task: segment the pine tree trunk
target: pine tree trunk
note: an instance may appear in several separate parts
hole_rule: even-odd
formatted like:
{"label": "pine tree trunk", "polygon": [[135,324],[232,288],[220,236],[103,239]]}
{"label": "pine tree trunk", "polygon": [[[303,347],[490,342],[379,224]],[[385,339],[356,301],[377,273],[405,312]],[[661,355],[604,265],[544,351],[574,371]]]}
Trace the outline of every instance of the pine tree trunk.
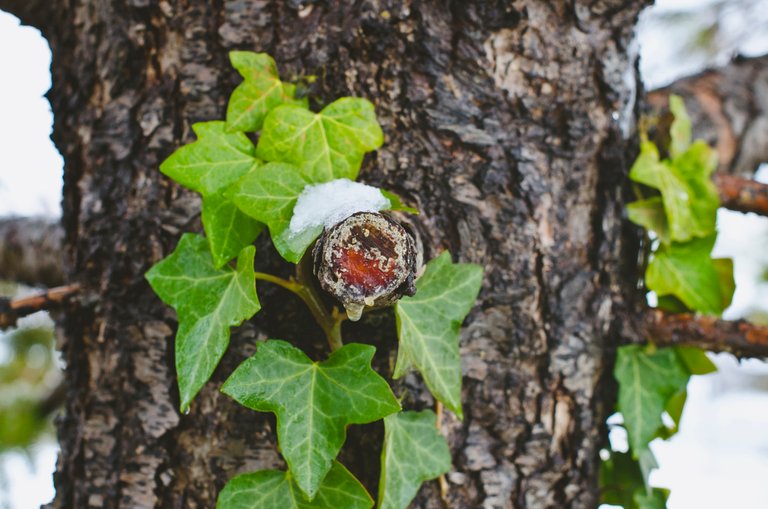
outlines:
{"label": "pine tree trunk", "polygon": [[[387,138],[384,147],[366,160],[360,180],[396,191],[423,212],[416,218],[428,258],[447,248],[457,260],[483,264],[486,276],[481,296],[462,333],[465,421],[446,414],[442,423],[454,455],[444,498],[436,482],[425,484],[412,508],[595,508],[597,497],[598,450],[605,444],[604,420],[612,411],[612,363],[622,319],[635,303],[637,235],[623,218],[627,170],[631,159],[637,78],[630,44],[637,15],[648,0],[558,1],[359,0],[346,2],[282,0],[72,0],[57,2],[0,0],[0,5],[41,28],[52,46],[54,138],[65,159],[64,218],[69,281],[81,282],[86,292],[80,314],[68,316],[62,326],[68,390],[65,415],[57,423],[62,450],[57,469],[54,508],[212,508],[223,484],[236,473],[284,465],[275,446],[273,418],[241,408],[217,390],[223,380],[252,351],[256,337],[284,338],[321,357],[324,342],[300,301],[278,288],[258,285],[264,310],[234,334],[228,354],[187,415],[179,415],[173,356],[174,314],[154,296],[142,274],[171,251],[183,231],[199,230],[199,198],[167,180],[156,168],[177,146],[192,139],[191,123],[222,118],[228,96],[238,80],[226,57],[232,48],[270,52],[287,78],[317,77],[309,90],[319,106],[345,94],[372,99]],[[375,493],[381,427],[374,425],[351,429],[342,460]],[[395,351],[395,326],[391,313],[380,312],[344,330],[345,339],[377,345],[376,367],[387,373]],[[412,409],[433,404],[418,375],[411,375],[396,386]],[[257,242],[257,269],[288,274],[289,269],[262,239]]]}

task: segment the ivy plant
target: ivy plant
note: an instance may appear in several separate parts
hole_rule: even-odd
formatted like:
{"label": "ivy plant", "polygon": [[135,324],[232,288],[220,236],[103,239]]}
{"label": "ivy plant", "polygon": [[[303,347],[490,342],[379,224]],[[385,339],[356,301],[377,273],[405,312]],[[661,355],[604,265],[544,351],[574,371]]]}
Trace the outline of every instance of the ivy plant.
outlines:
{"label": "ivy plant", "polygon": [[[160,298],[177,311],[179,325],[174,344],[181,411],[187,412],[201,388],[207,383],[228,347],[231,330],[261,310],[255,281],[280,285],[296,294],[309,308],[329,342],[329,357],[314,362],[297,347],[279,338],[257,342],[255,355],[243,362],[228,378],[220,390],[248,409],[276,414],[278,445],[288,467],[286,471],[268,470],[241,474],[230,481],[219,495],[217,508],[368,509],[375,504],[363,486],[336,458],[345,441],[347,426],[384,420],[385,436],[382,453],[378,500],[379,508],[406,509],[422,483],[446,473],[451,467],[450,451],[433,411],[405,411],[384,377],[371,368],[374,346],[342,342],[341,325],[346,316],[336,308],[328,309],[306,267],[308,251],[324,229],[315,225],[296,232],[291,226],[297,202],[307,187],[343,179],[356,179],[365,154],[381,147],[384,138],[372,104],[363,98],[343,97],[313,113],[306,97],[297,97],[297,86],[280,79],[275,62],[269,55],[235,50],[230,55],[231,64],[244,79],[230,97],[225,121],[200,122],[191,126],[198,139],[178,149],[159,167],[162,173],[202,196],[202,223],[205,235],[185,233],[172,253],[149,270],[145,277]],[[458,341],[460,325],[473,306],[483,281],[480,266],[454,262],[446,251],[427,264],[424,274],[416,282],[416,293],[395,304],[399,350],[392,377],[398,378],[414,367],[438,401],[461,418],[461,373]],[[284,260],[296,265],[296,278],[286,279],[254,270],[255,240],[265,229]],[[379,190],[388,209],[415,212],[391,192]]]}
{"label": "ivy plant", "polygon": [[[701,140],[691,142],[691,126],[682,98],[672,95],[669,108],[674,116],[670,129],[670,141],[667,158],[661,158],[658,148],[644,133],[639,155],[630,171],[630,179],[643,186],[636,189],[641,199],[627,205],[629,219],[647,230],[650,261],[645,270],[645,287],[656,294],[659,309],[672,312],[693,312],[717,316],[730,304],[735,289],[732,259],[712,259],[711,254],[717,235],[716,220],[719,198],[711,177],[717,165],[716,152]],[[657,465],[648,444],[656,438],[668,438],[677,431],[685,402],[689,376],[713,372],[715,367],[702,350],[690,347],[656,348],[651,337],[647,346],[629,345],[618,349],[614,375],[619,384],[618,405],[628,437],[629,453],[612,451],[608,460],[604,461],[601,477],[604,503],[623,505],[627,509],[664,509],[668,491],[648,486],[648,474]]]}

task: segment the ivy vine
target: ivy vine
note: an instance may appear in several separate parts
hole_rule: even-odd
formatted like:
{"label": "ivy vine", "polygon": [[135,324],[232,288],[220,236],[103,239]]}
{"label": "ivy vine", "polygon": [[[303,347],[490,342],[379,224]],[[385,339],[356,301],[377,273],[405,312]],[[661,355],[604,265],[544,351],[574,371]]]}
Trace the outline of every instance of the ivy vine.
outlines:
{"label": "ivy vine", "polygon": [[[298,198],[310,186],[345,179],[356,179],[365,154],[382,146],[383,134],[370,101],[353,97],[340,98],[316,113],[310,110],[307,97],[298,97],[296,85],[281,81],[274,60],[269,55],[235,50],[230,55],[231,63],[244,79],[230,97],[225,120],[193,124],[197,140],[176,150],[160,167],[161,172],[202,196],[202,220],[205,236],[185,232],[174,251],[145,274],[156,295],[177,311],[179,324],[174,346],[181,412],[187,412],[199,390],[207,383],[227,348],[232,327],[237,327],[260,311],[256,280],[279,285],[296,294],[308,307],[329,340],[330,356],[316,363],[290,343],[276,338],[258,342],[255,354],[240,365],[220,389],[246,408],[276,414],[279,448],[288,466],[288,471],[269,470],[243,474],[232,479],[219,494],[218,509],[268,508],[365,509],[375,504],[360,482],[336,458],[345,440],[347,425],[384,420],[385,436],[381,458],[378,508],[405,509],[415,496],[421,483],[448,472],[452,458],[433,411],[405,411],[385,379],[371,368],[374,346],[342,342],[341,324],[347,317],[338,308],[327,309],[302,261],[324,227],[315,225],[296,231],[290,227]],[[454,263],[446,251],[427,264],[423,275],[416,282],[416,293],[395,303],[399,349],[393,376],[396,380],[415,367],[436,399],[461,418],[461,374],[458,339],[460,325],[476,300],[482,281],[482,269],[478,265]],[[296,277],[288,279],[254,271],[255,240],[266,227],[278,254],[298,268]],[[415,211],[390,192],[380,190],[385,210]],[[259,133],[256,146],[247,133]]]}
{"label": "ivy vine", "polygon": [[[630,178],[640,185],[636,189],[640,199],[627,205],[629,219],[646,229],[650,260],[645,271],[645,287],[656,294],[658,308],[669,312],[693,312],[717,316],[730,304],[735,289],[732,259],[712,259],[711,254],[717,236],[716,215],[720,204],[718,194],[711,177],[717,166],[716,152],[701,139],[691,143],[691,124],[682,99],[673,95],[668,102],[674,119],[670,127],[668,157],[662,159],[657,146],[643,132],[640,153],[630,172]],[[665,509],[669,490],[652,487],[648,484],[649,473],[658,466],[648,444],[656,438],[668,438],[677,432],[686,398],[686,389],[690,376],[710,373],[716,369],[701,349],[689,347],[656,348],[651,337],[647,346],[629,345],[618,349],[614,375],[619,384],[618,405],[628,437],[629,452],[611,451],[601,470],[602,501],[629,509]]]}

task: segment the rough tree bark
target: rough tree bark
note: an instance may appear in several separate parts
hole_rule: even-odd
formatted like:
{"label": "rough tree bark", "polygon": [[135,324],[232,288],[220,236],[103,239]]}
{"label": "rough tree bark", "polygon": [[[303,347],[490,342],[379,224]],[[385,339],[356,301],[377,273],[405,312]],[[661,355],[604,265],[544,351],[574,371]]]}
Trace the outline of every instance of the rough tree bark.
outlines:
{"label": "rough tree bark", "polygon": [[56,221],[44,219],[18,218],[0,218],[0,280],[8,280],[31,286],[53,287],[62,284],[64,280],[63,260],[61,256],[61,248],[64,235],[62,230]]}
{"label": "rough tree bark", "polygon": [[[485,265],[483,293],[462,334],[466,415],[462,423],[447,413],[442,424],[452,446],[454,471],[448,475],[447,501],[442,501],[436,483],[426,484],[413,508],[594,508],[604,419],[612,410],[611,362],[624,314],[636,305],[636,231],[623,218],[626,176],[632,153],[636,87],[635,57],[627,52],[637,16],[648,0],[542,1],[361,0],[353,2],[278,0],[70,0],[55,2],[0,0],[0,5],[42,29],[52,48],[54,139],[65,159],[64,217],[68,281],[82,284],[81,310],[62,324],[68,384],[66,411],[58,426],[62,449],[57,470],[55,508],[121,507],[210,508],[224,482],[238,472],[283,466],[274,444],[272,418],[245,410],[218,392],[219,384],[253,348],[255,337],[284,337],[321,356],[324,342],[301,303],[280,289],[259,285],[264,309],[233,336],[230,350],[188,415],[179,415],[173,368],[174,314],[153,295],[142,274],[172,249],[182,231],[199,229],[199,198],[164,179],[156,167],[176,146],[191,139],[192,122],[221,118],[237,77],[227,62],[228,49],[269,51],[287,77],[317,76],[310,93],[318,105],[351,93],[375,102],[387,144],[366,161],[361,179],[399,192],[423,212],[416,220],[425,240],[427,257],[449,248],[456,259]],[[342,459],[375,493],[379,425],[352,428]],[[394,352],[394,320],[389,312],[378,312],[345,329],[346,339],[376,344],[378,368],[386,373]],[[433,404],[416,374],[397,386],[411,408]],[[288,271],[262,238],[257,244],[259,270]]]}

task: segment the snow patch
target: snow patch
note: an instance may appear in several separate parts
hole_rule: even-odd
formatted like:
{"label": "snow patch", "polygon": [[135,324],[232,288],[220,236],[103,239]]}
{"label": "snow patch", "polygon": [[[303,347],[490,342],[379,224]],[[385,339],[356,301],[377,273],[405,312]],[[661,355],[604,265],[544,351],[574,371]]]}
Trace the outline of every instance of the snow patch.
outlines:
{"label": "snow patch", "polygon": [[290,235],[295,236],[309,229],[321,226],[329,228],[355,213],[360,212],[377,212],[390,207],[391,203],[378,188],[355,182],[348,179],[338,179],[325,183],[306,186],[299,196],[289,225]]}

